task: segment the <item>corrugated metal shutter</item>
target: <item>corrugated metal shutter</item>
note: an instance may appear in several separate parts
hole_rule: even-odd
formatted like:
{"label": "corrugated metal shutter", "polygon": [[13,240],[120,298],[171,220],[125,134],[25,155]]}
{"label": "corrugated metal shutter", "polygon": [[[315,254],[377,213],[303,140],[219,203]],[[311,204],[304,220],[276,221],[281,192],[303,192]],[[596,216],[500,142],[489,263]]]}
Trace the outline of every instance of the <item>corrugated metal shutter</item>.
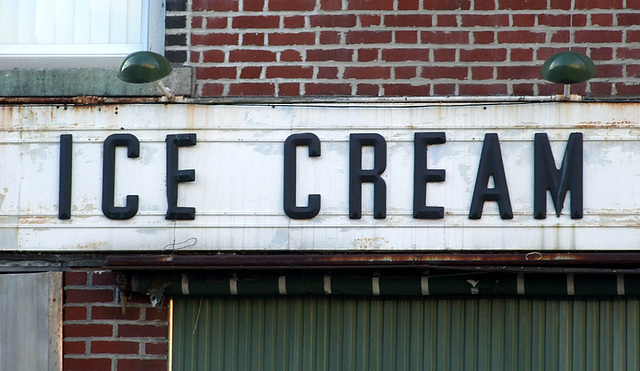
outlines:
{"label": "corrugated metal shutter", "polygon": [[235,297],[186,297],[174,299],[173,316],[173,370],[483,370],[575,370],[598,369],[609,370],[640,369],[640,304],[637,298],[612,299],[600,298],[523,299],[519,298],[376,298],[370,297],[348,298],[315,296],[311,297],[271,297],[265,298]]}

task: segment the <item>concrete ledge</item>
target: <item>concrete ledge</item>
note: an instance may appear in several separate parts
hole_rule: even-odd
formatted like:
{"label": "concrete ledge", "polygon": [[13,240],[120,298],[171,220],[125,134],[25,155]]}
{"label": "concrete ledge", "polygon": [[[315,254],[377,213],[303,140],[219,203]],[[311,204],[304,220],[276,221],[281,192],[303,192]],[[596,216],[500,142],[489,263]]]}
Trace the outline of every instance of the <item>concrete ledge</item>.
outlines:
{"label": "concrete ledge", "polygon": [[[20,69],[12,69],[0,70],[0,96],[9,97],[58,97],[81,96],[102,96],[107,97],[140,96],[153,97],[162,95],[155,83],[143,84],[132,84],[123,82],[117,78],[117,69],[109,68],[74,68],[64,69],[60,68]],[[168,77],[162,80],[165,85],[175,96],[192,96],[194,89],[194,73],[192,67],[176,66]]]}

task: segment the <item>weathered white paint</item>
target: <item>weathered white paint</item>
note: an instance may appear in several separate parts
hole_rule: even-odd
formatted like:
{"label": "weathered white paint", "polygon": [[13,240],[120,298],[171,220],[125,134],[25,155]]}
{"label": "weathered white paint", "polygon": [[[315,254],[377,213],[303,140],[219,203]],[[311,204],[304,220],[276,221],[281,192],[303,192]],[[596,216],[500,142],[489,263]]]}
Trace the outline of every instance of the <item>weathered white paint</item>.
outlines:
{"label": "weathered white paint", "polygon": [[[439,104],[229,105],[116,105],[85,107],[61,106],[0,106],[0,249],[28,251],[71,251],[120,250],[131,251],[196,250],[413,250],[628,250],[640,247],[640,104],[553,103],[507,104]],[[533,137],[538,132],[548,133],[556,160],[561,162],[569,133],[580,132],[584,135],[584,219],[572,220],[568,215],[570,200],[566,199],[563,215],[556,217],[549,199],[547,220],[533,219]],[[372,216],[372,188],[365,185],[363,195],[363,217],[359,220],[348,219],[348,139],[350,133],[379,133],[388,143],[388,163],[384,178],[387,184],[387,219],[375,220]],[[498,133],[515,219],[501,220],[494,202],[486,202],[481,220],[467,219],[484,133]],[[318,216],[309,220],[291,220],[282,209],[283,165],[283,143],[291,133],[314,132],[322,142],[322,157],[308,158],[305,147],[298,150],[298,204],[305,205],[307,193],[322,194],[322,208]],[[128,160],[123,149],[117,149],[116,200],[123,204],[126,194],[140,195],[140,209],[134,218],[123,221],[106,219],[101,212],[102,143],[112,133],[133,133],[140,141],[140,158]],[[446,132],[447,143],[428,147],[428,168],[447,170],[445,183],[427,185],[428,205],[446,207],[444,220],[420,220],[412,218],[414,132]],[[196,182],[180,184],[178,205],[196,207],[195,221],[165,221],[166,203],[165,176],[165,136],[178,133],[197,133],[197,146],[180,148],[180,169],[196,169]],[[72,219],[57,219],[59,134],[73,134],[73,170]]]}

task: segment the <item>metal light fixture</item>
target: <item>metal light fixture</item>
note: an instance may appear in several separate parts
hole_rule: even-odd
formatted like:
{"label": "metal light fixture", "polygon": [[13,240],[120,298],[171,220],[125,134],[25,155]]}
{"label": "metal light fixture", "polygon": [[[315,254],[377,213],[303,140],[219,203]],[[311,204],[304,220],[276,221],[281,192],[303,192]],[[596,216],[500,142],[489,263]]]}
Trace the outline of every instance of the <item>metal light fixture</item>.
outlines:
{"label": "metal light fixture", "polygon": [[138,84],[155,82],[158,87],[169,100],[176,99],[160,80],[171,74],[172,68],[168,60],[160,54],[149,51],[139,51],[130,54],[125,57],[120,66],[118,73],[118,78],[125,82]]}
{"label": "metal light fixture", "polygon": [[588,56],[574,51],[563,51],[552,56],[546,60],[542,68],[541,73],[543,78],[551,82],[565,84],[571,84],[585,82],[595,76],[596,70],[594,63]]}

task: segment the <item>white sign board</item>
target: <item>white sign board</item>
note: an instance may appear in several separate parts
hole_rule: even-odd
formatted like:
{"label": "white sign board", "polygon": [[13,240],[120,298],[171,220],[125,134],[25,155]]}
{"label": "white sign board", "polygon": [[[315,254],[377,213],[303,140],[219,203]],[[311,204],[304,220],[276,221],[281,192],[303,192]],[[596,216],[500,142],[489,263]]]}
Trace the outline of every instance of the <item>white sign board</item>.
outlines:
{"label": "white sign board", "polygon": [[[396,104],[270,105],[197,105],[13,106],[0,106],[0,249],[7,251],[330,251],[387,251],[627,250],[640,249],[640,104],[557,103],[426,105]],[[285,171],[285,143],[291,146],[287,155],[289,170]]]}

